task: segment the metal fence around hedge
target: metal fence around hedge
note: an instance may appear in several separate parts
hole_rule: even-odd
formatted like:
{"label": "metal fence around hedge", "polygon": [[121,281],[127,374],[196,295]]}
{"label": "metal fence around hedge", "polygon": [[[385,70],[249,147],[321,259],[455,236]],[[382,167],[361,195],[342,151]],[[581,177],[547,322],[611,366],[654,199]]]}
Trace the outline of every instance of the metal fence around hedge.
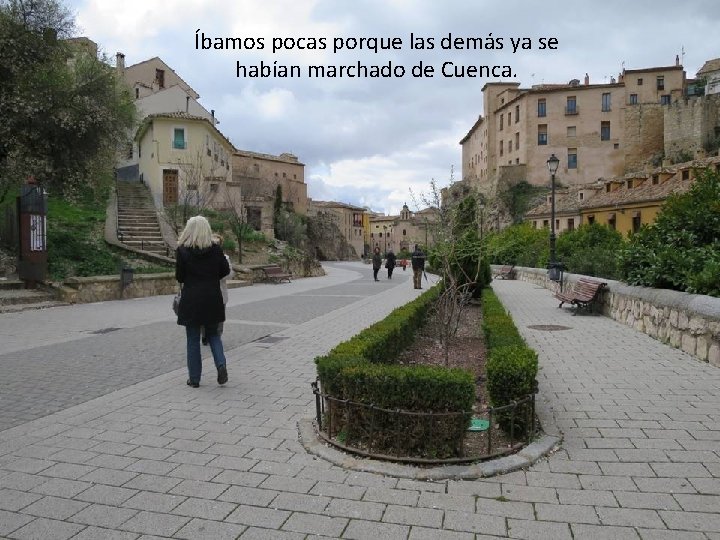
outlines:
{"label": "metal fence around hedge", "polygon": [[[311,384],[316,406],[316,425],[319,436],[326,442],[345,451],[366,457],[421,465],[465,463],[484,460],[514,453],[529,443],[537,432],[535,409],[535,393],[530,394],[505,406],[485,409],[481,411],[432,413],[383,408],[323,394],[317,381]],[[488,421],[487,430],[472,432],[468,431],[472,417]]]}

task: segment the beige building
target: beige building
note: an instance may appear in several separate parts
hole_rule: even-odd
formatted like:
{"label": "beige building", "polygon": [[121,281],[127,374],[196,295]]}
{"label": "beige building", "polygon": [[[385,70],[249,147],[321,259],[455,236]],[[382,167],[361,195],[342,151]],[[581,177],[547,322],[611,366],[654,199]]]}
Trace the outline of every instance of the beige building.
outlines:
{"label": "beige building", "polygon": [[240,186],[232,181],[231,159],[234,151],[233,145],[208,119],[178,112],[147,115],[135,134],[135,143],[138,150],[138,162],[140,178],[150,189],[157,208],[180,203],[188,203],[196,206],[220,209],[236,207],[240,204]]}
{"label": "beige building", "polygon": [[308,198],[308,207],[307,214],[310,216],[330,216],[332,220],[337,226],[341,233],[348,243],[354,250],[357,257],[359,257],[365,252],[365,233],[363,225],[365,213],[365,209],[344,203],[331,201],[315,201]]}
{"label": "beige building", "polygon": [[392,249],[396,254],[402,251],[413,251],[415,243],[426,248],[434,244],[434,225],[437,219],[437,209],[428,208],[415,212],[410,211],[405,203],[399,215],[370,214],[369,225],[369,241],[371,252],[376,246],[384,253]]}
{"label": "beige building", "polygon": [[480,116],[462,140],[462,179],[485,193],[493,194],[499,182],[525,180],[534,185],[548,185],[549,179],[546,162],[552,153],[561,159],[556,179],[567,186],[594,183],[598,178],[624,174],[628,168],[637,166],[638,153],[644,160],[663,152],[663,106],[668,105],[683,95],[685,76],[681,65],[624,71],[618,78],[602,84],[591,84],[588,75],[582,81],[575,79],[565,84],[543,84],[521,89],[519,83],[489,82],[482,88],[484,116]]}

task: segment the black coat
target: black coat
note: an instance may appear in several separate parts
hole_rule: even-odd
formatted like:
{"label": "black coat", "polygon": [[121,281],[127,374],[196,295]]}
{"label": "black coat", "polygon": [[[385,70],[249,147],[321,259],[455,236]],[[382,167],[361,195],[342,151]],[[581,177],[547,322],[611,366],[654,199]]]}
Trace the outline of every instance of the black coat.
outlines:
{"label": "black coat", "polygon": [[176,253],[176,279],[183,285],[181,298],[179,306],[177,324],[185,326],[195,326],[216,324],[225,321],[225,310],[220,287],[220,279],[229,274],[229,264],[221,248],[214,244],[205,249],[179,247]]}
{"label": "black coat", "polygon": [[391,251],[387,253],[386,260],[386,268],[394,268],[396,265],[396,255]]}

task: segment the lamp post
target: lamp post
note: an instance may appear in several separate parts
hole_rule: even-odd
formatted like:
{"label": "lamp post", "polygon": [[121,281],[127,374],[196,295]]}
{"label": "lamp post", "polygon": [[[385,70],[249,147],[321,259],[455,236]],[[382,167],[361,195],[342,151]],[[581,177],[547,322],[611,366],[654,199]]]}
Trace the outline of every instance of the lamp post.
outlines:
{"label": "lamp post", "polygon": [[547,161],[547,166],[551,176],[551,211],[550,254],[548,278],[553,281],[559,281],[561,278],[561,266],[556,259],[556,244],[555,221],[555,177],[560,161],[553,153]]}
{"label": "lamp post", "polygon": [[480,241],[482,242],[483,238],[484,224],[484,213],[485,205],[482,203],[479,204],[480,218]]}
{"label": "lamp post", "polygon": [[383,224],[383,228],[384,234],[383,233],[384,239],[384,256],[386,256],[387,252],[387,226]]}

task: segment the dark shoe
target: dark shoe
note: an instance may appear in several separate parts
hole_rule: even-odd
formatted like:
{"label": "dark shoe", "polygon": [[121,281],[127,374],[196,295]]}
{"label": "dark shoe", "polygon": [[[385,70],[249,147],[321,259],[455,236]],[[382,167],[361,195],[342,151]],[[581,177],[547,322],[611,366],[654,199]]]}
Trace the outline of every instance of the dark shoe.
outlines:
{"label": "dark shoe", "polygon": [[208,338],[203,336],[201,340],[203,346],[204,345],[208,345]]}
{"label": "dark shoe", "polygon": [[217,377],[218,384],[222,385],[226,383],[228,380],[228,376],[226,366],[222,365],[224,366],[219,367],[217,371],[218,371],[218,379]]}
{"label": "dark shoe", "polygon": [[186,384],[189,386],[191,386],[193,388],[199,388],[199,382],[194,382],[189,379],[188,379]]}

